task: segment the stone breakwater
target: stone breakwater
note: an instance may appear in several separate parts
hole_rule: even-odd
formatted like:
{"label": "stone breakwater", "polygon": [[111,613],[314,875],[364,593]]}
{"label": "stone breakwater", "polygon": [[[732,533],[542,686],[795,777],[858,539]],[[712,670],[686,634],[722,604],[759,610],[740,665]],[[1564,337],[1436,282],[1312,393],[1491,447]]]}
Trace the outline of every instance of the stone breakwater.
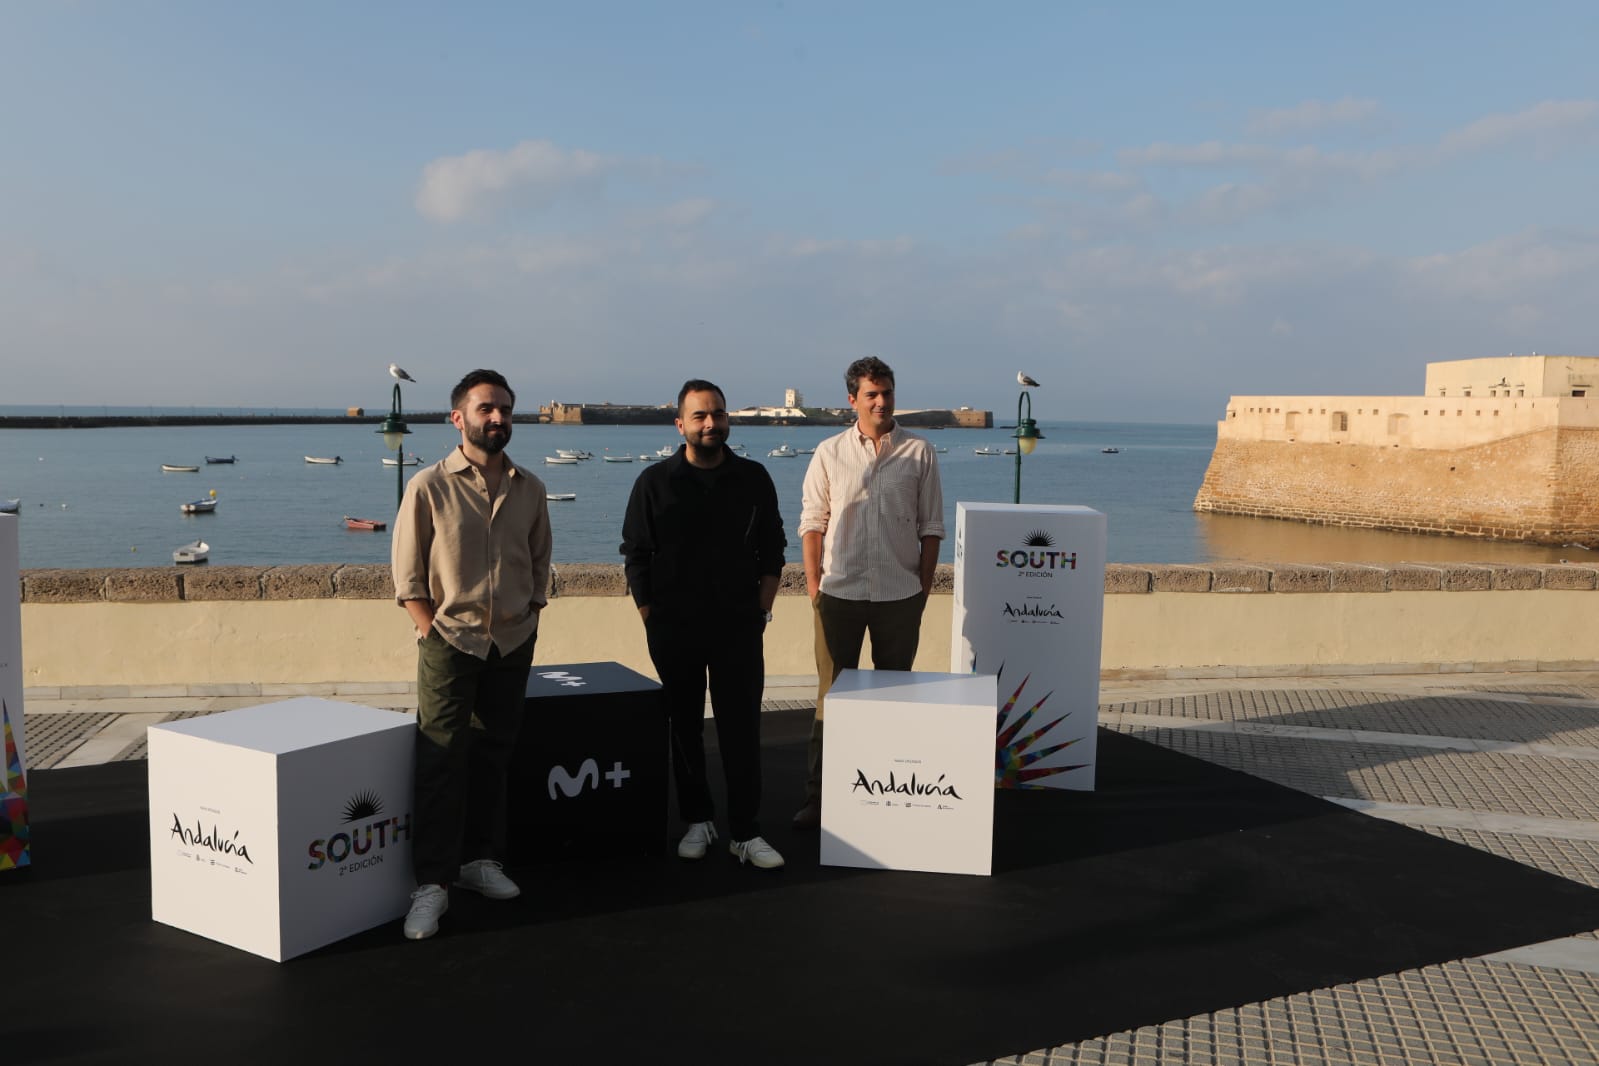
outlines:
{"label": "stone breakwater", "polygon": [[[1599,587],[1599,562],[1591,564],[1297,564],[1108,564],[1103,587],[1108,596],[1165,593],[1343,593],[1503,591],[1592,591]],[[225,601],[389,600],[393,589],[389,566],[381,564],[321,564],[267,567],[52,569],[23,570],[20,575],[21,599],[26,604],[202,602]],[[551,599],[626,596],[625,576],[620,564],[580,564],[554,567],[549,592]],[[792,563],[784,571],[779,595],[804,596],[803,569]],[[952,592],[953,569],[945,563],[936,572],[934,595]]]}

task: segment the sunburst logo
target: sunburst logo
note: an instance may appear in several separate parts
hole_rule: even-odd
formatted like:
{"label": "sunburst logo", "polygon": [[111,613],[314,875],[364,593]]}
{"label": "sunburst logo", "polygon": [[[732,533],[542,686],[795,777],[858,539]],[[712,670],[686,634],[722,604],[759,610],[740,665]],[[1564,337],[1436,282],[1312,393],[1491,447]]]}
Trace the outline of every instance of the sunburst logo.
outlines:
{"label": "sunburst logo", "polygon": [[384,810],[381,798],[376,792],[369,790],[355,794],[345,806],[343,812],[343,821],[348,824],[361,820],[374,818]]}
{"label": "sunburst logo", "polygon": [[1028,674],[997,712],[997,726],[995,774],[996,788],[1047,788],[1046,779],[1083,768],[1090,764],[1038,767],[1032,765],[1078,742],[1078,737],[1061,743],[1034,749],[1034,745],[1070,715],[1070,711],[1045,725],[1023,733],[1053,693],[1047,693],[1006,727],[1005,722],[1018,703],[1030,679]]}
{"label": "sunburst logo", "polygon": [[1054,538],[1044,530],[1033,530],[1027,534],[1024,540],[1024,544],[1030,547],[1052,547],[1055,543]]}

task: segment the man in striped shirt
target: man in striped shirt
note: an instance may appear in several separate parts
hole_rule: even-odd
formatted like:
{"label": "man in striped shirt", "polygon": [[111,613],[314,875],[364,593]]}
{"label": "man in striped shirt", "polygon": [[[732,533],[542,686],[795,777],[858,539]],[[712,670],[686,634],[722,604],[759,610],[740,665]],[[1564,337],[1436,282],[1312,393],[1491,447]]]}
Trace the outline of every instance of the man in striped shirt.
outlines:
{"label": "man in striped shirt", "polygon": [[910,670],[916,654],[921,618],[944,535],[942,490],[935,452],[929,442],[896,424],[894,371],[881,359],[869,357],[854,361],[844,373],[848,399],[858,421],[817,447],[804,480],[800,529],[807,590],[814,607],[815,651],[819,682],[816,715],[810,740],[806,802],[793,818],[795,829],[812,829],[820,825],[823,713],[825,695],[841,670],[857,668],[865,634],[870,633],[874,669]]}

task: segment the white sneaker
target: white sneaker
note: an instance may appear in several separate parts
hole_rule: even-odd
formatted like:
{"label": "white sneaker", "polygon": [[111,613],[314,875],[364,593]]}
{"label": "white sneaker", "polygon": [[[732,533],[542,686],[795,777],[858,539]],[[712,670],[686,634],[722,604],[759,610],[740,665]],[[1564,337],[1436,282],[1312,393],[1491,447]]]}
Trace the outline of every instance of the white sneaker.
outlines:
{"label": "white sneaker", "polygon": [[677,853],[680,858],[692,860],[702,859],[706,854],[709,844],[717,838],[714,822],[706,821],[692,824],[678,845]]}
{"label": "white sneaker", "polygon": [[432,936],[438,931],[439,919],[448,909],[448,893],[441,885],[428,884],[420,887],[411,894],[411,904],[403,926],[404,938],[416,940],[424,939]]}
{"label": "white sneaker", "polygon": [[743,863],[747,862],[759,868],[768,869],[782,867],[785,861],[779,853],[759,835],[744,841],[730,841],[729,851]]}
{"label": "white sneaker", "polygon": [[481,859],[464,864],[460,869],[455,885],[478,893],[490,899],[503,900],[517,897],[521,890],[503,871],[502,865],[494,860]]}

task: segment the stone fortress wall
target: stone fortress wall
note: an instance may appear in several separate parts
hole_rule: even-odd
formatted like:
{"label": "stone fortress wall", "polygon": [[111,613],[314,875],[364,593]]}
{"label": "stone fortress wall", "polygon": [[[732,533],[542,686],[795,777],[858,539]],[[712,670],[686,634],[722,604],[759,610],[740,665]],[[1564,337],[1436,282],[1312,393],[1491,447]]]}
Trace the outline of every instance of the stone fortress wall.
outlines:
{"label": "stone fortress wall", "polygon": [[1217,446],[1193,507],[1198,511],[1411,532],[1465,535],[1556,544],[1599,544],[1599,357],[1513,356],[1428,364],[1424,396],[1233,396],[1218,428]]}

